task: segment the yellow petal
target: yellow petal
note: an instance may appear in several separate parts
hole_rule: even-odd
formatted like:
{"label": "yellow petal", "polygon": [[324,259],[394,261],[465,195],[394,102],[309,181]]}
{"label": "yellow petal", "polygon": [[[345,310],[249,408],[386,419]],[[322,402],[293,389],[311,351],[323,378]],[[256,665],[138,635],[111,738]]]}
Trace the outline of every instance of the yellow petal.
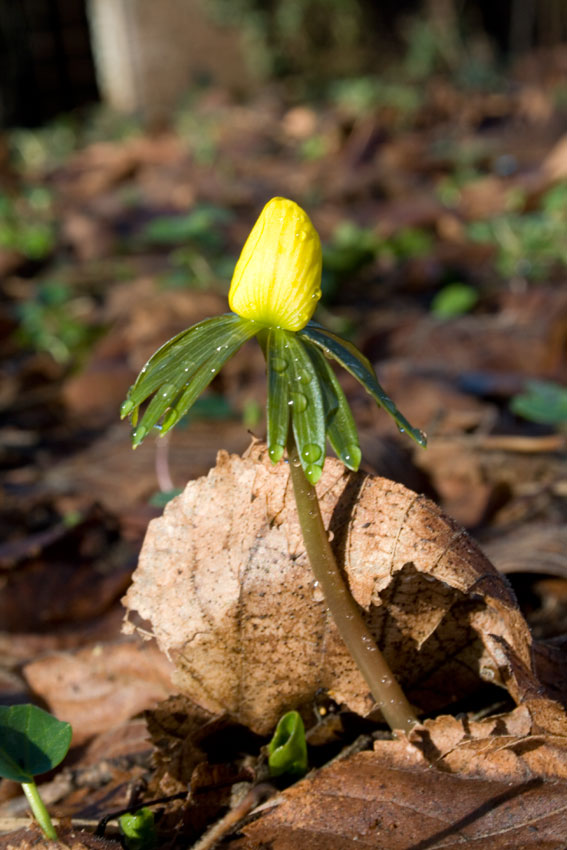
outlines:
{"label": "yellow petal", "polygon": [[302,329],[312,317],[321,294],[321,279],[322,255],[319,237],[306,213],[294,202],[284,198],[277,197],[270,200],[263,209],[246,242],[235,268],[229,294],[229,303],[231,310],[242,317],[270,326],[296,331]]}

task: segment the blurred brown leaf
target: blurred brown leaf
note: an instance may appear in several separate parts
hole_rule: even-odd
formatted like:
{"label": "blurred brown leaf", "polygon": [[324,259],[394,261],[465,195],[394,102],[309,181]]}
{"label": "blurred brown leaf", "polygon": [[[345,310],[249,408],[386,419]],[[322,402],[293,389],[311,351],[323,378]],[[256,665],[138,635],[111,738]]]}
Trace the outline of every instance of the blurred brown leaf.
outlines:
{"label": "blurred brown leaf", "polygon": [[[272,467],[263,445],[255,444],[243,458],[221,452],[208,477],[192,482],[150,527],[125,605],[149,621],[160,646],[176,663],[175,681],[182,692],[211,712],[226,712],[261,735],[268,733],[284,710],[312,701],[318,689],[326,688],[335,700],[364,715],[374,706],[366,685],[337,632],[307,563],[285,464]],[[335,552],[347,575],[354,596],[385,655],[413,701],[422,710],[433,711],[478,689],[481,679],[506,687],[517,702],[539,688],[531,670],[531,638],[509,588],[465,532],[430,501],[386,479],[347,473],[338,461],[328,460],[318,489],[324,521],[332,534]]]}
{"label": "blurred brown leaf", "polygon": [[78,744],[98,733],[111,729],[123,723],[136,714],[155,705],[171,693],[171,664],[155,646],[145,646],[123,641],[111,644],[101,644],[72,653],[54,653],[25,666],[24,674],[31,688],[44,699],[52,712],[73,725],[73,743]]}

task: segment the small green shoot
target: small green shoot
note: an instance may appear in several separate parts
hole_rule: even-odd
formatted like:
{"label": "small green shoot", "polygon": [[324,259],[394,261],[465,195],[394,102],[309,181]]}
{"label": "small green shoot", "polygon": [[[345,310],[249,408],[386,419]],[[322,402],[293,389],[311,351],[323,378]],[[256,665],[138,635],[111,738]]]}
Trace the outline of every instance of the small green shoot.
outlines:
{"label": "small green shoot", "polygon": [[567,388],[563,387],[557,383],[539,380],[532,380],[527,382],[525,391],[511,399],[510,408],[513,413],[530,421],[542,424],[567,427]]}
{"label": "small green shoot", "polygon": [[46,838],[50,840],[57,840],[57,835],[49,815],[41,798],[33,777],[51,770],[61,762],[67,754],[71,741],[72,729],[70,724],[59,720],[47,712],[31,704],[11,706],[0,706],[0,776],[13,781],[20,782],[33,813]]}
{"label": "small green shoot", "polygon": [[274,734],[268,745],[268,763],[271,776],[275,777],[285,774],[294,777],[301,777],[308,771],[308,760],[304,725],[300,714],[296,711],[290,711],[281,717],[278,723]]}
{"label": "small green shoot", "polygon": [[431,311],[436,318],[444,319],[448,319],[468,313],[476,304],[478,300],[478,294],[475,288],[464,283],[456,282],[447,285],[436,294],[431,303]]}
{"label": "small green shoot", "polygon": [[133,813],[127,813],[120,816],[119,821],[120,832],[127,850],[150,850],[155,846],[157,838],[156,833],[154,813],[149,808],[145,807]]}

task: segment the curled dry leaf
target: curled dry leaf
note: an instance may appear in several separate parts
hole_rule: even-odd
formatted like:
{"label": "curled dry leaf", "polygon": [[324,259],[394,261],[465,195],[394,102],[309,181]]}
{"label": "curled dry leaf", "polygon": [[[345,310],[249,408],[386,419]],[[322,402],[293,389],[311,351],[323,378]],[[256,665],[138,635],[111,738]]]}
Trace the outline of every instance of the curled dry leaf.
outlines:
{"label": "curled dry leaf", "polygon": [[[444,771],[496,781],[520,782],[535,779],[553,780],[558,779],[567,781],[567,718],[564,708],[554,701],[542,697],[528,700],[509,713],[489,717],[479,721],[443,716],[427,721],[409,734],[408,739],[423,756],[421,763],[425,766],[430,764]],[[400,756],[403,746],[394,741],[391,748],[383,748],[379,741],[376,745],[376,752],[397,752],[396,757]]]}
{"label": "curled dry leaf", "polygon": [[[264,444],[254,444],[244,458],[220,452],[216,467],[205,477],[189,483],[183,494],[168,504],[162,517],[151,522],[125,606],[148,620],[160,646],[176,664],[175,681],[181,692],[211,712],[227,712],[259,734],[268,734],[284,711],[312,700],[321,687],[350,709],[365,715],[374,706],[365,683],[336,631],[306,560],[286,464],[271,466]],[[531,644],[528,630],[507,585],[464,531],[428,499],[384,478],[347,473],[338,461],[328,460],[317,488],[324,521],[333,536],[333,548],[372,632],[415,705],[421,710],[436,710],[478,688],[481,679],[505,686],[516,701],[538,688],[531,672]]]}

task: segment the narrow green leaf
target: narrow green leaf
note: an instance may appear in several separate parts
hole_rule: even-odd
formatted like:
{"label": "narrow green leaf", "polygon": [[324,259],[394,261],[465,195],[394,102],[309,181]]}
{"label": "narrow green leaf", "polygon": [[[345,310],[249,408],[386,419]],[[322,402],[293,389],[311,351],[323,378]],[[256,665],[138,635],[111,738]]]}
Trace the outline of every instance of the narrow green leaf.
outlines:
{"label": "narrow green leaf", "polygon": [[269,456],[274,463],[278,462],[283,456],[287,440],[290,414],[289,398],[288,375],[290,365],[285,332],[279,329],[269,329],[267,336],[266,353],[268,376],[267,411],[267,439]]}
{"label": "narrow green leaf", "polygon": [[135,383],[130,389],[122,412],[123,416],[132,412],[132,405],[137,407],[161,386],[170,383],[176,384],[180,387],[185,383],[217,346],[224,344],[226,335],[244,324],[253,327],[257,326],[231,313],[205,320],[183,331],[165,343],[155,352],[142,369]]}
{"label": "narrow green leaf", "polygon": [[289,365],[287,370],[289,393],[289,402],[291,411],[293,431],[303,470],[310,483],[315,484],[320,478],[325,458],[325,415],[321,390],[314,366],[301,339],[296,333],[281,331],[286,337],[284,348]]}
{"label": "narrow green leaf", "polygon": [[326,431],[327,437],[339,459],[350,469],[354,471],[358,470],[361,459],[361,453],[357,431],[353,416],[338,380],[329,363],[319,349],[306,341],[304,344],[317,372],[322,392],[325,411]]}
{"label": "narrow green leaf", "polygon": [[328,356],[333,358],[355,377],[380,406],[384,408],[395,421],[401,433],[406,433],[420,445],[425,447],[427,440],[425,434],[412,426],[385,392],[378,382],[372,366],[368,360],[354,345],[311,321],[305,328],[298,332],[298,336],[302,336],[316,345]]}
{"label": "narrow green leaf", "polygon": [[292,776],[303,776],[308,770],[308,760],[304,726],[301,716],[297,711],[290,711],[282,716],[277,725],[275,733],[268,745],[268,762],[270,773],[273,777],[288,773]]}
{"label": "narrow green leaf", "polygon": [[72,733],[71,725],[59,720],[47,712],[33,705],[26,704],[13,706],[0,706],[0,776],[14,781],[28,783],[33,781],[33,776],[49,771],[63,760],[69,749]]}
{"label": "narrow green leaf", "polygon": [[[213,327],[206,337],[208,355],[188,379],[184,366],[179,373],[171,376],[171,382],[166,383],[158,388],[133,436],[133,445],[138,446],[163,415],[161,434],[166,434],[188,410],[226,362],[241,346],[244,342],[257,332],[257,326],[248,320],[240,319],[238,323],[219,332],[219,328]],[[200,346],[204,354],[205,348]]]}

